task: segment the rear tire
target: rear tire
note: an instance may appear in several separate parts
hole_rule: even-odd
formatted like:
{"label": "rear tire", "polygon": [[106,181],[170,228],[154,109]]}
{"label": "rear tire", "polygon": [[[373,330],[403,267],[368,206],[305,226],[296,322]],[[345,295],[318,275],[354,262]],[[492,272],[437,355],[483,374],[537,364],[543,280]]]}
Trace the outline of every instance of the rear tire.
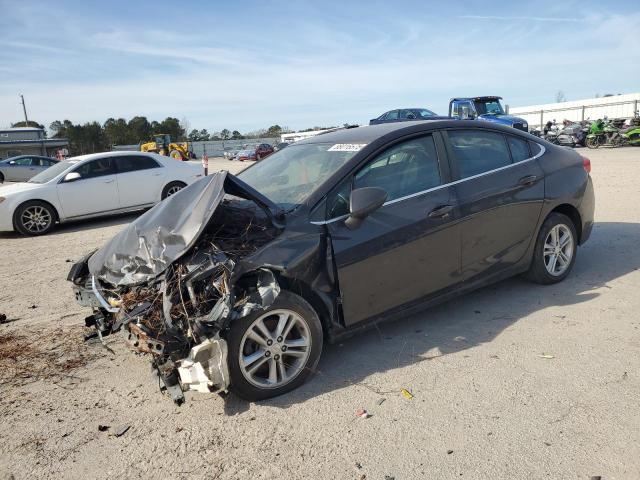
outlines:
{"label": "rear tire", "polygon": [[4,183],[5,179],[4,175],[1,172],[0,174],[0,183]]}
{"label": "rear tire", "polygon": [[29,201],[22,204],[15,210],[13,218],[13,223],[16,230],[21,234],[27,236],[38,236],[47,234],[54,228],[57,218],[57,214],[55,210],[50,204],[40,201]]}
{"label": "rear tire", "polygon": [[593,137],[591,138],[587,138],[585,142],[586,146],[591,149],[595,149],[599,147],[600,143],[598,137]]}
{"label": "rear tire", "polygon": [[529,271],[526,273],[526,277],[533,282],[546,285],[557,283],[565,279],[569,274],[574,265],[577,252],[578,240],[575,226],[570,218],[563,214],[554,212],[549,215],[538,232],[532,260]]}
{"label": "rear tire", "polygon": [[323,345],[323,332],[319,317],[309,303],[297,295],[282,289],[273,304],[268,308],[232,321],[227,337],[228,345],[228,364],[231,383],[229,388],[241,398],[250,401],[262,400],[278,396],[293,390],[301,385],[312,376],[319,361]]}
{"label": "rear tire", "polygon": [[161,199],[163,200],[172,195],[176,193],[187,186],[184,182],[174,181],[166,185],[163,190],[161,195]]}

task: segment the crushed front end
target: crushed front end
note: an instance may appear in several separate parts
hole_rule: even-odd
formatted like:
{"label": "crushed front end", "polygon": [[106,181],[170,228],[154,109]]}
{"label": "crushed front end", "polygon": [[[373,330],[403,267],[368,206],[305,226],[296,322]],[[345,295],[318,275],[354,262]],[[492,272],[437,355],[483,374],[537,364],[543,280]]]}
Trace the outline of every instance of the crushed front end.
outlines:
{"label": "crushed front end", "polygon": [[259,194],[245,190],[238,180],[222,171],[217,178],[205,178],[158,205],[137,219],[101,249],[88,255],[73,266],[69,275],[77,302],[93,309],[93,314],[85,319],[86,326],[95,327],[95,335],[101,338],[121,331],[127,345],[135,351],[149,355],[161,381],[176,403],[184,402],[183,390],[206,392],[226,391],[229,385],[226,343],[224,333],[230,322],[258,309],[267,308],[279,294],[280,288],[273,272],[266,268],[254,268],[243,265],[243,259],[257,251],[279,235],[278,213]]}

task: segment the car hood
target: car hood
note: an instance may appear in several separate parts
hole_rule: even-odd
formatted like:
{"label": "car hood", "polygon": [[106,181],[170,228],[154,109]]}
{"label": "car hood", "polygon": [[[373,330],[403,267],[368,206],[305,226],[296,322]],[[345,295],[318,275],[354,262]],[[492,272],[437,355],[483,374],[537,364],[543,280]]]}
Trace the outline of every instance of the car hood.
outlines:
{"label": "car hood", "polygon": [[100,280],[116,286],[137,285],[148,282],[161,274],[174,262],[194,246],[207,226],[226,194],[232,195],[253,201],[267,213],[273,224],[277,225],[282,216],[280,209],[266,198],[236,177],[225,171],[221,171],[197,181],[161,202],[139,217],[92,255],[88,262],[89,273]]}
{"label": "car hood", "polygon": [[505,114],[497,115],[488,114],[484,114],[479,116],[480,119],[499,123],[508,124],[512,124],[517,122],[528,123],[524,119],[510,115]]}
{"label": "car hood", "polygon": [[0,196],[5,196],[23,192],[39,188],[44,184],[34,183],[20,182],[22,183],[16,183],[5,185],[0,185]]}

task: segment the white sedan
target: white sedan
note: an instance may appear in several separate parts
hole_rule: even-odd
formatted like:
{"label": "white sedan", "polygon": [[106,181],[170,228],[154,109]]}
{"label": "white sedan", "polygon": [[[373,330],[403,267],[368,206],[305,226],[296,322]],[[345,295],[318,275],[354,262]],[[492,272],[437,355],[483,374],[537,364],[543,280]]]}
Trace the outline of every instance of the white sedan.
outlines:
{"label": "white sedan", "polygon": [[25,235],[41,235],[50,232],[57,222],[65,222],[144,209],[150,207],[202,177],[202,168],[152,153],[130,152],[109,152],[75,157],[58,163],[32,178],[27,182],[0,186],[0,231],[17,231]]}

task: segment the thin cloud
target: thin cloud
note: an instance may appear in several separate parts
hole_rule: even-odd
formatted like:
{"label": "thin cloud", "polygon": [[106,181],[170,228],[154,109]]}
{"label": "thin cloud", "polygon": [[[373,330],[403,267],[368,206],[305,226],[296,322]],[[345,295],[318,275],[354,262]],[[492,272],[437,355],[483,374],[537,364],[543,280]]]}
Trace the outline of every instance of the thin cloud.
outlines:
{"label": "thin cloud", "polygon": [[504,16],[482,15],[463,15],[458,18],[472,19],[485,20],[490,20],[511,21],[515,20],[522,21],[553,22],[581,22],[584,20],[579,18],[565,17],[546,17],[524,16]]}

